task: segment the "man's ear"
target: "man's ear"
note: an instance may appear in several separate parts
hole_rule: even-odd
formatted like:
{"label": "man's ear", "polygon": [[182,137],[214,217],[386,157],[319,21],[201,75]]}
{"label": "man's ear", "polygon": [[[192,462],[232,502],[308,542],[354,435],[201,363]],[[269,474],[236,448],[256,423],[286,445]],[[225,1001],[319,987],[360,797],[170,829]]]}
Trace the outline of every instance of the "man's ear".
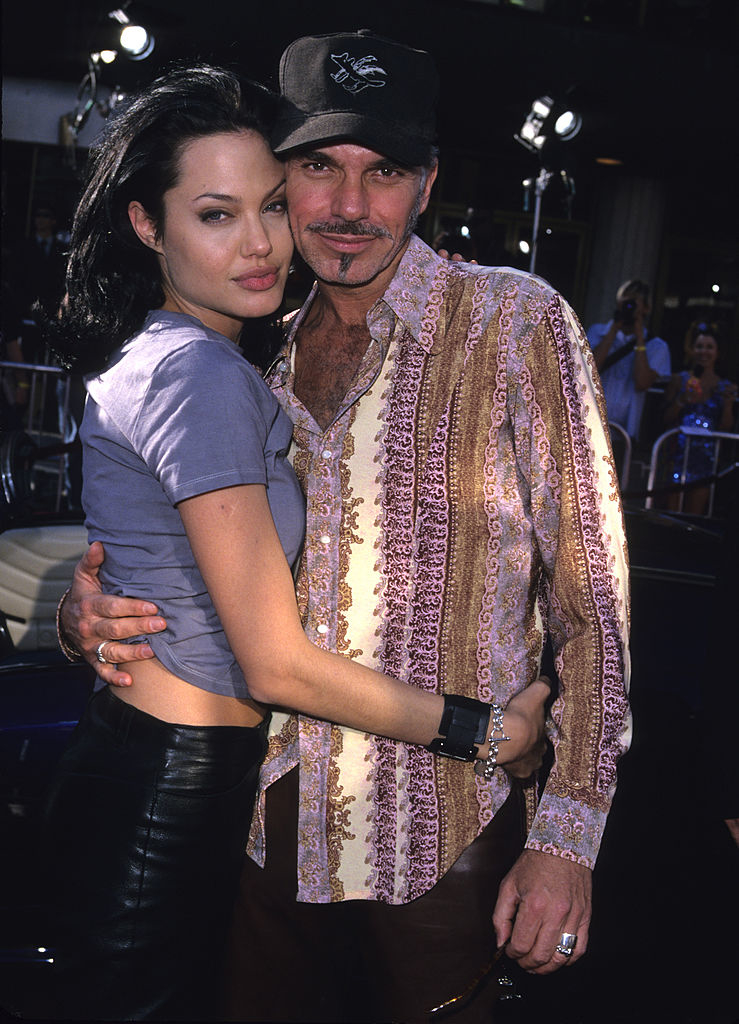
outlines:
{"label": "man's ear", "polygon": [[131,201],[128,207],[128,215],[132,226],[137,236],[145,245],[158,253],[162,252],[161,243],[157,231],[157,227],[154,221],[139,201]]}
{"label": "man's ear", "polygon": [[436,179],[438,171],[438,159],[432,167],[428,169],[426,178],[423,189],[419,211],[419,215],[423,213],[427,208],[432,187]]}

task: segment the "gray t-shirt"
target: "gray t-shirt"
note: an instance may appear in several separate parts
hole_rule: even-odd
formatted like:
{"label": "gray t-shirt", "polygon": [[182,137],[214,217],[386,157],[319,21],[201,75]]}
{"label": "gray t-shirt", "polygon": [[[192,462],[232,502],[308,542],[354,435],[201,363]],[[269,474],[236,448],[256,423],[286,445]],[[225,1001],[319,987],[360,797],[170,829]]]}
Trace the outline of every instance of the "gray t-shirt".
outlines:
{"label": "gray t-shirt", "polygon": [[[240,697],[248,696],[246,681],[232,653],[195,561],[176,505],[181,500],[221,488],[250,483],[266,484],[269,504],[289,564],[299,555],[306,525],[303,494],[287,458],[293,425],[261,378],[233,343],[186,314],[150,312],[141,331],[126,342],[103,373],[87,379],[88,398],[80,434],[84,448],[83,499],[89,539],[103,541],[106,553],[101,575],[104,591],[154,601],[169,624],[165,632],[149,638],[157,658],[174,674],[210,692]],[[233,565],[230,570],[243,573],[243,567]]]}

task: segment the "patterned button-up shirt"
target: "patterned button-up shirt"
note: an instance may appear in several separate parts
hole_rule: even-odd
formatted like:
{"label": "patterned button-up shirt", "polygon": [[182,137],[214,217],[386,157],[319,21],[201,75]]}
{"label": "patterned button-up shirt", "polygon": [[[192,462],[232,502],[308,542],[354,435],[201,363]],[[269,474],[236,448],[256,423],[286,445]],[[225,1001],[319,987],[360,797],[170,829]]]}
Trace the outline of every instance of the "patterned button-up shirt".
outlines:
{"label": "patterned button-up shirt", "polygon": [[[524,273],[447,262],[414,236],[387,291],[366,316],[372,340],[353,384],[333,423],[323,431],[294,395],[294,335],[314,297],[313,292],[291,326],[287,350],[268,380],[294,424],[293,463],[307,495],[307,538],[297,588],[306,633],[313,642],[432,692],[458,693],[503,705],[538,675],[546,631],[552,639],[560,685],[550,728],[556,758],[527,837],[527,846],[593,866],[615,786],[616,762],[630,742],[627,560],[616,474],[604,426],[604,403],[589,347],[571,309],[544,281]],[[489,782],[473,773],[471,765],[433,755],[425,749],[295,715],[275,714],[248,851],[263,864],[265,791],[277,779],[299,764],[298,900],[317,903],[362,898],[402,904],[428,891],[501,808],[511,783],[502,769]]]}

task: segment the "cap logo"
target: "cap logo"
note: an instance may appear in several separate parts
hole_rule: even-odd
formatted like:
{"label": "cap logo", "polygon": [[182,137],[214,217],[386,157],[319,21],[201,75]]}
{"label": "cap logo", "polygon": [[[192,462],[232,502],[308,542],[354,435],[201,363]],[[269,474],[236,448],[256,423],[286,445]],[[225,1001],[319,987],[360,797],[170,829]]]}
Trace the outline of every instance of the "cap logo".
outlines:
{"label": "cap logo", "polygon": [[347,51],[340,55],[331,53],[331,59],[337,66],[337,70],[329,76],[349,93],[355,94],[368,87],[383,87],[386,83],[385,79],[387,75],[386,71],[377,64],[377,58],[371,55],[358,58],[350,58]]}

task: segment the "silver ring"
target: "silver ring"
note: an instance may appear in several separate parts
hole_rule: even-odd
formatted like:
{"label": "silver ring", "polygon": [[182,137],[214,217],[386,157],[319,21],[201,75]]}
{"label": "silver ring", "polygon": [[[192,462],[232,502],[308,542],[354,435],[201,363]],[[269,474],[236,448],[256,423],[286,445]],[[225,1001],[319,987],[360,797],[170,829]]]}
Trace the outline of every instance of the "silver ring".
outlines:
{"label": "silver ring", "polygon": [[570,933],[562,933],[559,944],[555,947],[555,951],[566,957],[570,957],[572,954],[577,942],[577,935]]}
{"label": "silver ring", "polygon": [[109,662],[107,658],[103,655],[102,650],[105,645],[111,641],[105,640],[97,646],[96,653],[97,659],[100,663],[105,664],[114,664],[116,663]]}

